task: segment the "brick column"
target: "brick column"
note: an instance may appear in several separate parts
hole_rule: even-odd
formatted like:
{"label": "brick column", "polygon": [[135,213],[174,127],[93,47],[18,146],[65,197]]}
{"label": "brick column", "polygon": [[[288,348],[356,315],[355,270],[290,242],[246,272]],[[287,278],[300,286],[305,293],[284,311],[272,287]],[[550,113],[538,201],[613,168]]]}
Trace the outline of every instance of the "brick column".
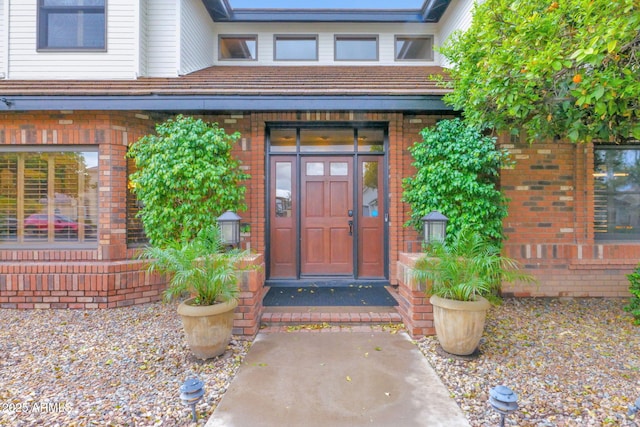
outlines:
{"label": "brick column", "polygon": [[254,254],[244,262],[244,266],[250,268],[240,272],[239,277],[240,292],[238,306],[235,311],[234,317],[233,332],[236,335],[243,335],[251,337],[255,336],[260,328],[261,318],[263,310],[263,299],[266,289],[264,286],[264,258],[262,254]]}
{"label": "brick column", "polygon": [[429,296],[425,294],[424,285],[416,281],[413,276],[413,267],[418,258],[424,254],[408,253],[400,253],[397,266],[398,294],[399,305],[398,310],[402,318],[404,324],[408,332],[412,338],[418,338],[428,335],[434,335],[435,331],[433,320],[433,309],[429,300]]}

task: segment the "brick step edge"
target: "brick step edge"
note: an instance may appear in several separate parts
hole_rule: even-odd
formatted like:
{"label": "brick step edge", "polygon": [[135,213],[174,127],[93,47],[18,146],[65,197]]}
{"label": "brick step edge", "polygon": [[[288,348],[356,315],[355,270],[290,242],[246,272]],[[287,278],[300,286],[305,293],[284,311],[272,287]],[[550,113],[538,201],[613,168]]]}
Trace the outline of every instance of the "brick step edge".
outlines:
{"label": "brick step edge", "polygon": [[402,323],[402,319],[399,313],[395,312],[381,313],[376,312],[368,313],[272,313],[263,313],[261,319],[261,323],[265,325],[270,325],[281,324],[292,325],[322,323],[357,324]]}

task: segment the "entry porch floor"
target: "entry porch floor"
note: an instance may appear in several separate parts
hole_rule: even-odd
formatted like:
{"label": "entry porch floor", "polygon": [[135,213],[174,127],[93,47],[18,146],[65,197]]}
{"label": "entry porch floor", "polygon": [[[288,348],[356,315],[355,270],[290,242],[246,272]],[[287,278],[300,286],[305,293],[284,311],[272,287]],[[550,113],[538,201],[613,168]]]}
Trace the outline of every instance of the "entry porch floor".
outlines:
{"label": "entry porch floor", "polygon": [[[261,319],[261,329],[267,328],[271,331],[294,329],[337,328],[348,326],[353,327],[361,326],[366,328],[372,325],[387,325],[394,327],[402,325],[402,319],[396,306],[319,306],[265,306]],[[397,299],[397,290],[388,286],[389,294]]]}

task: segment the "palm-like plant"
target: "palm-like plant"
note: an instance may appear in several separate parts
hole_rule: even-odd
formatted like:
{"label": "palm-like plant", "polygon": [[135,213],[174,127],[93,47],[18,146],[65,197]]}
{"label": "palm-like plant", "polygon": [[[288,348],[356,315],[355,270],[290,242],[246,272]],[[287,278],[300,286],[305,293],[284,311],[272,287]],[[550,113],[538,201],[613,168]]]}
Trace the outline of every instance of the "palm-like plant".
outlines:
{"label": "palm-like plant", "polygon": [[414,274],[416,279],[427,284],[426,293],[440,297],[461,301],[475,301],[478,296],[491,297],[500,289],[502,282],[522,281],[527,282],[534,281],[533,277],[518,270],[519,265],[515,260],[502,256],[500,246],[496,244],[469,228],[464,228],[448,244],[436,242],[427,247],[426,255],[417,261],[414,268]]}
{"label": "palm-like plant", "polygon": [[196,305],[212,305],[218,302],[235,300],[238,296],[237,274],[240,259],[248,255],[248,251],[235,250],[226,252],[217,226],[213,225],[199,231],[195,237],[191,239],[183,238],[179,241],[170,241],[162,246],[152,246],[145,249],[141,254],[141,258],[150,260],[149,271],[170,275],[170,281],[164,293],[165,300],[171,300],[188,293],[194,296]]}

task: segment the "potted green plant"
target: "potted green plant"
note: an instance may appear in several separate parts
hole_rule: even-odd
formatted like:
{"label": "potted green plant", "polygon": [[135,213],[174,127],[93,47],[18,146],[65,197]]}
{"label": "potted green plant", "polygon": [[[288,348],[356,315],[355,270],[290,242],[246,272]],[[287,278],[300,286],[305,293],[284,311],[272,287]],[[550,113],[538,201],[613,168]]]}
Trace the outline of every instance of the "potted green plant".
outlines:
{"label": "potted green plant", "polygon": [[417,261],[414,268],[415,278],[425,284],[425,292],[429,295],[433,310],[434,324],[440,345],[446,352],[458,355],[468,355],[473,353],[477,348],[483,333],[487,310],[491,307],[488,299],[497,299],[497,294],[503,282],[520,281],[528,282],[533,281],[532,276],[519,271],[517,261],[501,255],[500,245],[470,228],[464,228],[446,243],[434,242],[426,250],[426,254]]}
{"label": "potted green plant", "polygon": [[172,240],[161,246],[149,246],[141,252],[140,257],[149,260],[149,271],[167,275],[169,280],[164,296],[167,301],[187,295],[190,297],[179,304],[178,311],[181,317],[188,345],[195,356],[201,359],[207,359],[223,354],[231,338],[234,316],[239,290],[237,272],[245,267],[241,266],[243,258],[249,255],[248,251],[233,250],[226,252],[217,226],[213,225],[202,229],[192,238],[186,237],[177,241]]}

